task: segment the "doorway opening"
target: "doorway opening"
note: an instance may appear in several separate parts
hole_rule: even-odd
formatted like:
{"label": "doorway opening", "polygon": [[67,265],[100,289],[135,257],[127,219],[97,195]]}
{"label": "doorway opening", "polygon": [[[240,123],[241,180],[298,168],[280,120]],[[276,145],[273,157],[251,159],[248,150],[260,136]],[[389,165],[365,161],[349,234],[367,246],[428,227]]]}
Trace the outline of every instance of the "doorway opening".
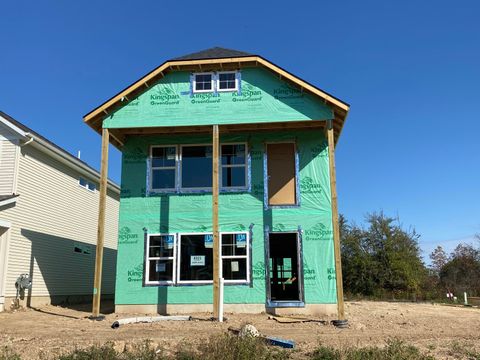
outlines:
{"label": "doorway opening", "polygon": [[301,266],[302,262],[298,232],[292,233],[269,233],[268,240],[268,270],[267,305],[274,307],[291,306],[303,306],[303,279]]}

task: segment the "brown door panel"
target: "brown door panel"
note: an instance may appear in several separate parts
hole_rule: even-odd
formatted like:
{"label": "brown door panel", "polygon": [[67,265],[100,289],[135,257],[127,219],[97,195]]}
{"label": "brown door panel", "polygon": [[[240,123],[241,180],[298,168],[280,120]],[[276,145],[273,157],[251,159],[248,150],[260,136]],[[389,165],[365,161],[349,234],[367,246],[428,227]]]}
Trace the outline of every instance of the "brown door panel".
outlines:
{"label": "brown door panel", "polygon": [[280,143],[278,144],[267,144],[267,164],[269,205],[296,205],[295,153],[295,145],[292,143]]}

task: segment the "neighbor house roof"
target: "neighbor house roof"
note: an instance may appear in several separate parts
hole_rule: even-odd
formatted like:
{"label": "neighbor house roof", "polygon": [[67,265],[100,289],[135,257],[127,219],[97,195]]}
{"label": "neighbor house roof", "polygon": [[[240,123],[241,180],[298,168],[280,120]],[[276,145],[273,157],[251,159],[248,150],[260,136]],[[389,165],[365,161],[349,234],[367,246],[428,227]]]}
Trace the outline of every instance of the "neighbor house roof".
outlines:
{"label": "neighbor house roof", "polygon": [[[216,67],[224,68],[233,66],[238,68],[256,66],[260,66],[266,68],[285,81],[320,98],[320,99],[333,108],[334,117],[333,122],[335,138],[335,142],[337,142],[350,107],[349,104],[337,98],[323,90],[298,77],[260,56],[236,50],[215,47],[168,60],[90,112],[84,115],[84,121],[97,132],[101,134],[103,119],[124,105],[123,99],[132,99],[148,89],[151,84],[165,76],[168,72],[184,70],[184,71],[196,69],[205,70],[210,70]],[[122,145],[122,142],[112,134],[111,142],[118,147]]]}
{"label": "neighbor house roof", "polygon": [[[97,179],[100,178],[100,173],[87,163],[71,154],[67,151],[30,128],[2,111],[0,111],[0,122],[6,125],[20,136],[28,141],[31,139],[40,145],[44,150],[48,150],[52,153],[57,155],[59,158],[64,160],[72,166],[78,169],[82,169],[92,177]],[[108,182],[110,187],[119,193],[120,188],[118,184],[110,180]]]}

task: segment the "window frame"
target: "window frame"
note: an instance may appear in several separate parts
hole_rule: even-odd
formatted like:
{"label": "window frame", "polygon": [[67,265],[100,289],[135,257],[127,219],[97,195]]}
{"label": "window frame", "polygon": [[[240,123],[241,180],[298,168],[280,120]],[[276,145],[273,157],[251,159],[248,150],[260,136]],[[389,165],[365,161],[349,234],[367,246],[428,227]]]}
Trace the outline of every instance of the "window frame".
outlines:
{"label": "window frame", "polygon": [[[238,75],[237,77],[238,71],[234,70],[235,71],[221,71],[216,73],[216,80],[215,78],[216,84],[216,88],[217,92],[234,92],[238,91],[239,86],[238,85]],[[235,80],[235,88],[231,89],[221,89],[220,86],[220,74],[234,74]]]}
{"label": "window frame", "polygon": [[[208,93],[212,92],[212,94],[215,90],[216,81],[215,80],[215,73],[213,72],[195,72],[194,74],[193,72],[192,88],[192,92],[195,93]],[[196,80],[196,76],[199,75],[211,75],[211,89],[205,90],[197,90],[196,87],[197,82]]]}
{"label": "window frame", "polygon": [[[222,266],[221,274],[223,278],[223,259],[237,259],[242,258],[240,259],[246,258],[246,279],[236,280],[224,280],[224,283],[229,284],[250,284],[250,250],[249,252],[250,246],[250,235],[249,231],[227,231],[223,232],[220,232],[219,237],[220,235],[220,254]],[[225,233],[225,235],[232,234],[246,234],[246,242],[245,255],[222,255],[223,241],[222,237]]]}
{"label": "window frame", "polygon": [[[155,193],[174,192],[177,190],[178,172],[179,152],[178,145],[150,145],[149,162],[149,170],[148,188],[149,192]],[[167,148],[169,147],[175,147],[175,165],[166,167],[153,167],[153,148]],[[158,169],[169,170],[174,170],[174,188],[152,188],[153,178],[153,171]]]}
{"label": "window frame", "polygon": [[[93,193],[95,193],[97,190],[97,185],[93,182],[84,177],[79,177],[78,181],[78,185],[83,188]],[[83,180],[87,183],[86,184],[85,186],[81,184],[81,180]],[[90,188],[90,185],[93,185],[93,189]]]}
{"label": "window frame", "polygon": [[[249,170],[249,151],[247,142],[229,142],[220,144],[219,165],[219,187],[220,191],[226,191],[224,192],[233,191],[245,191],[249,189],[249,182],[248,184],[249,176],[248,178]],[[235,164],[227,165],[222,165],[222,145],[245,145],[245,163],[242,165]],[[227,168],[240,167],[245,167],[245,186],[223,186],[223,167]]]}
{"label": "window frame", "polygon": [[[211,143],[202,143],[198,144],[180,144],[179,147],[180,147],[178,167],[179,174],[178,179],[177,188],[180,193],[185,192],[183,193],[198,192],[211,192],[213,187],[183,187],[182,184],[183,176],[182,172],[183,168],[183,147],[193,147],[197,146],[200,147],[204,146],[208,146],[212,147],[212,157],[213,155],[213,147]],[[213,167],[213,162],[212,165]]]}
{"label": "window frame", "polygon": [[[234,258],[246,258],[246,280],[224,280],[224,284],[239,284],[246,285],[250,284],[250,280],[251,276],[250,271],[250,260],[250,235],[249,231],[232,231],[230,232],[226,231],[224,232],[219,232],[220,240],[220,258],[222,266],[220,272],[221,277],[223,277],[223,259]],[[222,235],[225,234],[246,234],[246,255],[224,256],[222,254]],[[213,232],[183,232],[178,234],[177,248],[178,246],[177,256],[178,260],[177,265],[177,277],[176,284],[181,285],[200,285],[213,284],[213,280],[181,280],[180,276],[181,260],[181,246],[182,236],[187,235],[213,235]],[[213,247],[212,252],[213,254]]]}
{"label": "window frame", "polygon": [[[145,273],[144,284],[148,286],[149,285],[172,285],[176,284],[176,270],[177,238],[177,234],[173,233],[150,233],[146,236],[147,238],[145,250]],[[174,236],[173,252],[173,256],[169,257],[149,257],[150,245],[150,238],[155,236]],[[172,281],[149,281],[150,269],[150,260],[173,260],[172,269]]]}

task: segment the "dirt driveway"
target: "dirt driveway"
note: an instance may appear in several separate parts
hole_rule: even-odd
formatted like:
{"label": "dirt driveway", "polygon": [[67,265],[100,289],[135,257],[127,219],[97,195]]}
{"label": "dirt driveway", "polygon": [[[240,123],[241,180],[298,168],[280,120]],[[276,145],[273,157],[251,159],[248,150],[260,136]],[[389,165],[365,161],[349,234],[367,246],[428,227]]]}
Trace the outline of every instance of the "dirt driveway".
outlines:
{"label": "dirt driveway", "polygon": [[[337,347],[354,346],[383,345],[388,339],[398,338],[440,358],[448,358],[448,349],[456,342],[480,347],[480,308],[455,307],[429,304],[397,303],[361,301],[346,303],[347,315],[350,325],[349,329],[340,329],[318,322],[290,323],[280,323],[269,318],[267,314],[249,315],[240,315],[226,314],[228,321],[222,324],[208,321],[210,314],[191,314],[199,320],[184,322],[168,322],[124,325],[114,330],[110,326],[119,316],[112,313],[106,316],[106,321],[96,322],[88,319],[89,307],[68,308],[56,306],[49,306],[10,313],[0,313],[0,346],[8,345],[25,358],[38,358],[41,353],[48,355],[58,354],[73,348],[114,341],[116,348],[123,348],[129,344],[151,338],[152,342],[166,348],[174,349],[184,342],[195,344],[200,342],[212,335],[226,332],[229,326],[239,327],[246,322],[253,324],[261,333],[296,341],[299,357],[311,351],[320,343]],[[122,314],[122,318],[131,316]]]}

